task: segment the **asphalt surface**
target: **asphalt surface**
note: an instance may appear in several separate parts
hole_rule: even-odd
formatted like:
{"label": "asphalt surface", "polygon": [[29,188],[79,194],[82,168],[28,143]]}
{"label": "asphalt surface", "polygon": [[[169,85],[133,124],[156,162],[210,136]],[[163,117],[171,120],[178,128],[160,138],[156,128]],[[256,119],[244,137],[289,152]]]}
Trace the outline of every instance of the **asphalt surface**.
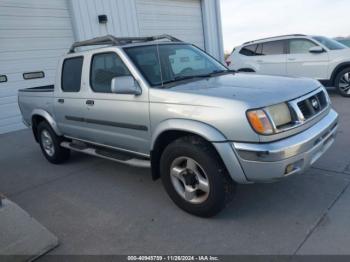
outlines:
{"label": "asphalt surface", "polygon": [[240,185],[235,199],[220,215],[210,219],[197,218],[186,213],[176,207],[168,197],[159,181],[155,182],[151,180],[149,170],[133,168],[80,154],[73,154],[71,160],[66,164],[58,166],[49,164],[42,155],[29,130],[20,131],[0,136],[1,149],[0,154],[0,191],[24,209],[59,238],[60,244],[51,254],[239,254],[350,254],[350,138],[350,116],[349,107],[350,99],[343,98],[331,92],[333,104],[340,115],[340,127],[337,139],[332,148],[316,163],[314,167],[302,175],[290,177],[280,182],[269,184]]}

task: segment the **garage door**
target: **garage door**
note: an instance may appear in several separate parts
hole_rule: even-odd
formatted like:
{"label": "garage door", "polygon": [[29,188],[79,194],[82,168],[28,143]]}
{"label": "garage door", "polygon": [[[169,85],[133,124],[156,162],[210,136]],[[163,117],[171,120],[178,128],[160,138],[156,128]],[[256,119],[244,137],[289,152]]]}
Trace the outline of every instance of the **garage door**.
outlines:
{"label": "garage door", "polygon": [[162,34],[167,33],[185,41],[193,43],[204,49],[204,35],[202,18],[201,1],[199,0],[136,0],[137,13],[139,21],[140,34],[144,36]]}
{"label": "garage door", "polygon": [[[67,1],[59,0],[0,0],[0,134],[11,131],[20,129],[24,127],[21,122],[21,118],[17,103],[17,90],[23,88],[39,85],[54,84],[55,72],[59,57],[65,53],[73,41],[73,37],[72,28],[67,5]],[[28,74],[26,73],[39,72],[34,74]]]}

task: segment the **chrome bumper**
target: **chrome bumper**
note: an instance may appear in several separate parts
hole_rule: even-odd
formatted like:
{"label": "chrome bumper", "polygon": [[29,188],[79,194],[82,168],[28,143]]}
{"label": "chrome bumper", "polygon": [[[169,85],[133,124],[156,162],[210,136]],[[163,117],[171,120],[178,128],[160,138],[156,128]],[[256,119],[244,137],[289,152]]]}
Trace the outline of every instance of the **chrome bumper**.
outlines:
{"label": "chrome bumper", "polygon": [[274,180],[297,173],[301,173],[310,166],[325,153],[326,150],[333,144],[337,129],[338,115],[333,109],[328,114],[316,124],[303,132],[288,138],[276,142],[255,144],[253,143],[233,143],[233,147],[237,154],[239,161],[248,180],[254,182]]}

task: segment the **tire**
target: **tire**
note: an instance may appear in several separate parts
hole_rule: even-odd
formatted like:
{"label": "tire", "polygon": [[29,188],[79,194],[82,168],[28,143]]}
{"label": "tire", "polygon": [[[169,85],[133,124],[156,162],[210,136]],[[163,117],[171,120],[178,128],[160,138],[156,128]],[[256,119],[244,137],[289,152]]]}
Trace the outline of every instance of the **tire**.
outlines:
{"label": "tire", "polygon": [[350,67],[347,67],[338,73],[336,77],[334,82],[338,92],[341,96],[348,97],[350,97]]}
{"label": "tire", "polygon": [[[202,217],[211,217],[219,213],[233,198],[235,192],[236,184],[229,176],[224,165],[216,152],[209,143],[197,137],[190,136],[177,139],[166,147],[160,159],[160,169],[162,182],[168,194],[175,204],[182,209],[191,214]],[[195,164],[196,168],[192,168]],[[185,190],[190,188],[190,191]]]}
{"label": "tire", "polygon": [[[70,157],[70,150],[64,148],[60,146],[61,141],[62,143],[62,138],[56,135],[49,124],[44,121],[40,123],[39,124],[37,128],[39,142],[42,152],[47,160],[52,163],[55,164],[60,164],[66,162]],[[52,150],[49,149],[51,148]]]}

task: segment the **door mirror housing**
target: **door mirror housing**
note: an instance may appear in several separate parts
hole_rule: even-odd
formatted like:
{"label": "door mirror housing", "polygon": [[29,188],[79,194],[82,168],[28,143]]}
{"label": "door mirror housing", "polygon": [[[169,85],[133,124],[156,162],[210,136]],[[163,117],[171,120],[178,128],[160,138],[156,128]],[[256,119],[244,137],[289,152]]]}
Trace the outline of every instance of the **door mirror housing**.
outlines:
{"label": "door mirror housing", "polygon": [[131,76],[121,76],[117,77],[114,77],[111,82],[111,92],[117,94],[126,94],[141,95],[142,91],[136,80]]}
{"label": "door mirror housing", "polygon": [[310,53],[314,53],[314,54],[326,52],[325,51],[321,46],[313,46],[315,47],[311,47],[309,50]]}

